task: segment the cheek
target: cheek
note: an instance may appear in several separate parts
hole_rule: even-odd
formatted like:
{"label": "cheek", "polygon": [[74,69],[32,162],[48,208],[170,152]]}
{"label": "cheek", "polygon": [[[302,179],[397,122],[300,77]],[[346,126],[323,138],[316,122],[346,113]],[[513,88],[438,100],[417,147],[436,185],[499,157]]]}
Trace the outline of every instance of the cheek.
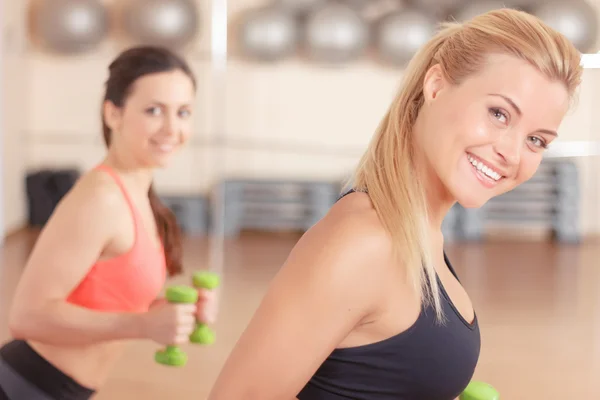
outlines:
{"label": "cheek", "polygon": [[156,131],[160,130],[161,123],[160,118],[154,117],[149,116],[144,114],[132,115],[125,121],[127,130],[135,139],[142,139],[147,138],[153,135]]}
{"label": "cheek", "polygon": [[461,130],[458,135],[461,143],[467,147],[472,147],[488,145],[497,139],[498,135],[502,133],[502,129],[490,119],[492,118],[480,104],[476,104],[469,108],[466,108],[462,115],[463,117],[460,122]]}
{"label": "cheek", "polygon": [[192,124],[190,120],[190,122],[186,121],[181,128],[181,141],[182,143],[186,143],[191,137],[193,133]]}
{"label": "cheek", "polygon": [[494,133],[494,129],[489,118],[485,113],[481,111],[481,106],[477,104],[468,105],[457,102],[456,104],[447,103],[442,112],[435,116],[436,122],[434,123],[437,133],[436,142],[442,143],[446,146],[455,147],[462,151],[469,147],[487,144],[493,139]]}

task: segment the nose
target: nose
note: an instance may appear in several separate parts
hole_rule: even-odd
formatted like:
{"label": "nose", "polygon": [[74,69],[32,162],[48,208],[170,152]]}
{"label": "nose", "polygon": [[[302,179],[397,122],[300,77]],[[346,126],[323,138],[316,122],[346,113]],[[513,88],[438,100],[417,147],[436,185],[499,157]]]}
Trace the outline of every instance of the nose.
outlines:
{"label": "nose", "polygon": [[509,165],[515,165],[519,164],[522,147],[522,143],[521,136],[516,130],[511,130],[502,135],[498,139],[494,144],[494,149],[497,154]]}
{"label": "nose", "polygon": [[181,128],[180,127],[180,122],[176,116],[172,116],[170,115],[165,118],[164,125],[164,130],[166,135],[170,137],[178,135]]}

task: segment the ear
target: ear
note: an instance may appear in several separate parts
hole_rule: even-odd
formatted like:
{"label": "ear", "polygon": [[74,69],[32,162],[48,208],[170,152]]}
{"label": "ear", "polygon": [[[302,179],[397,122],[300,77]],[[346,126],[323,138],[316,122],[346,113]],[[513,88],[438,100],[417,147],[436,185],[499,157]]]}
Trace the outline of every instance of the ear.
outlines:
{"label": "ear", "polygon": [[104,120],[106,124],[113,132],[118,131],[118,127],[119,127],[121,123],[122,113],[120,108],[115,105],[112,101],[107,100],[103,104],[103,114]]}
{"label": "ear", "polygon": [[437,98],[440,93],[446,86],[446,81],[444,73],[442,68],[438,63],[429,69],[426,74],[424,80],[423,84],[423,88],[424,100],[426,104],[429,104]]}

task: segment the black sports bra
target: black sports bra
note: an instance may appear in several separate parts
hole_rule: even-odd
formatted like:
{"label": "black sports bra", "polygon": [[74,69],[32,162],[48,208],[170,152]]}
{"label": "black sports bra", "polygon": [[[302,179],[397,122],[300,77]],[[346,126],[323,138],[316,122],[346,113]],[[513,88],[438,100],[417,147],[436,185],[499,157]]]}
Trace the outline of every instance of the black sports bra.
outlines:
{"label": "black sports bra", "polygon": [[[404,332],[376,343],[356,347],[335,349],[324,362],[297,396],[299,400],[338,400],[345,399],[368,400],[455,400],[471,381],[480,353],[480,334],[477,315],[471,324],[461,316],[438,278],[442,297],[442,305],[446,320],[443,325],[436,322],[434,309],[430,307],[424,307],[413,325]],[[445,253],[444,259],[454,276],[459,279]]]}

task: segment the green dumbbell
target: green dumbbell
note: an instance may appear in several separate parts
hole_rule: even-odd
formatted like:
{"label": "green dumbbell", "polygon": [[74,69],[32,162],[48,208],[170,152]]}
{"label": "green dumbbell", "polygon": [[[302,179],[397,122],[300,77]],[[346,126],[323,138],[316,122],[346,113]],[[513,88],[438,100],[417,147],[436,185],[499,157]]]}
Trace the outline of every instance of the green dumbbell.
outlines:
{"label": "green dumbbell", "polygon": [[[220,279],[218,275],[214,273],[206,271],[199,271],[193,274],[193,284],[194,288],[212,290],[216,288],[220,285]],[[190,338],[190,342],[198,344],[209,345],[214,343],[216,336],[212,329],[207,325],[198,321],[196,327]]]}
{"label": "green dumbbell", "polygon": [[[161,364],[171,366],[178,366],[176,367],[184,366],[187,362],[187,356],[177,345],[169,345],[164,350],[160,350],[155,353],[155,361]],[[195,304],[198,300],[198,294],[197,290],[191,287],[178,285],[167,288],[166,293],[166,298],[170,303],[189,304]]]}
{"label": "green dumbbell", "polygon": [[463,392],[460,396],[458,400],[499,400],[500,396],[498,392],[490,385],[484,382],[472,381]]}

